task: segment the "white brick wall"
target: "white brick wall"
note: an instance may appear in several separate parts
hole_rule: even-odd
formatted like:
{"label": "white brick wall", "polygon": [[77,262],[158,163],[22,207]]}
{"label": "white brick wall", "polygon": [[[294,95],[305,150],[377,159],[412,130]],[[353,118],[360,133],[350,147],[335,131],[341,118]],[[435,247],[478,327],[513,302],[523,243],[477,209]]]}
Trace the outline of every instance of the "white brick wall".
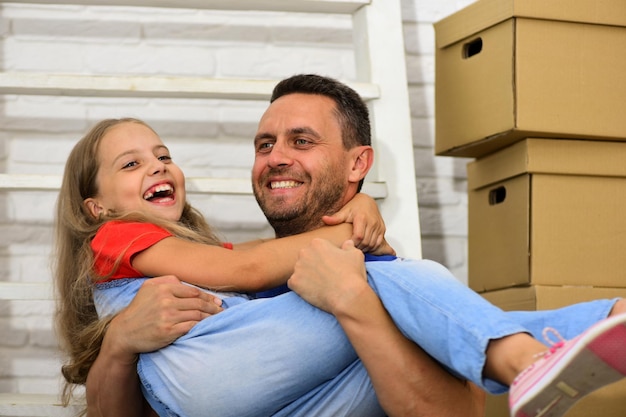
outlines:
{"label": "white brick wall", "polygon": [[[313,72],[348,80],[355,76],[350,19],[336,16],[307,16],[284,13],[251,13],[243,15],[225,12],[104,7],[22,5],[3,3],[0,8],[0,69],[6,71],[111,74],[138,74],[265,78],[274,79],[302,72]],[[106,117],[132,116],[142,118],[154,126],[171,148],[175,159],[188,176],[248,177],[253,157],[251,139],[266,102],[231,102],[224,100],[130,99],[31,96],[0,96],[0,172],[61,174],[67,154],[77,139],[95,122]],[[466,280],[467,268],[466,245],[467,206],[464,159],[434,157],[434,34],[432,23],[469,4],[472,0],[402,0],[402,6],[420,216],[424,257],[437,260],[449,267],[462,282]],[[50,316],[54,306],[47,303],[21,302],[0,302],[0,392],[58,392],[59,362]],[[56,195],[51,192],[0,192],[0,281],[34,281],[50,279],[49,256],[52,238],[51,226]],[[272,234],[252,197],[190,196],[228,240],[237,241]]]}

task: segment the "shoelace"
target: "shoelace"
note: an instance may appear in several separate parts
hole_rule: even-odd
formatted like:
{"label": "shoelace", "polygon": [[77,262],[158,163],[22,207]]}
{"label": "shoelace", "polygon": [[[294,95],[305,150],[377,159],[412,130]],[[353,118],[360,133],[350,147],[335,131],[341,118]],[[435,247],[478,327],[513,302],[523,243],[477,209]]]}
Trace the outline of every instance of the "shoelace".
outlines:
{"label": "shoelace", "polygon": [[[551,327],[545,327],[542,332],[542,336],[549,346],[548,350],[533,355],[533,358],[538,358],[538,360],[536,361],[521,373],[515,378],[511,385],[515,385],[522,377],[533,369],[534,369],[538,361],[543,358],[543,359],[547,358],[553,354],[562,347],[563,347],[566,341],[560,334],[557,330]],[[554,337],[555,341],[552,337]]]}
{"label": "shoelace", "polygon": [[[547,327],[543,329],[542,335],[545,341],[551,346],[564,343],[566,341],[560,334],[557,330],[551,327]],[[556,338],[557,340],[556,342],[551,339],[550,334]]]}
{"label": "shoelace", "polygon": [[[532,357],[547,357],[555,352],[564,345],[566,341],[560,334],[557,330],[551,327],[547,327],[542,330],[542,335],[544,339],[550,347],[547,351],[536,354]],[[556,341],[552,338],[555,337]]]}

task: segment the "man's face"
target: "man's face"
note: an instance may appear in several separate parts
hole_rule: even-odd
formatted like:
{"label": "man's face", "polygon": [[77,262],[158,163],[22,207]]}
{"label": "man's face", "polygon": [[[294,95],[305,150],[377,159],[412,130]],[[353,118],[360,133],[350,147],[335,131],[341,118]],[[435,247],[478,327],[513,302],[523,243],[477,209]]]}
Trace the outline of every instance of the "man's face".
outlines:
{"label": "man's face", "polygon": [[306,94],[290,94],[275,100],[261,118],[255,138],[255,160],[252,171],[252,180],[255,198],[278,236],[286,236],[314,229],[322,225],[321,217],[334,212],[345,204],[356,192],[355,184],[350,182],[350,152],[343,146],[340,126],[334,113],[335,103],[328,97]]}

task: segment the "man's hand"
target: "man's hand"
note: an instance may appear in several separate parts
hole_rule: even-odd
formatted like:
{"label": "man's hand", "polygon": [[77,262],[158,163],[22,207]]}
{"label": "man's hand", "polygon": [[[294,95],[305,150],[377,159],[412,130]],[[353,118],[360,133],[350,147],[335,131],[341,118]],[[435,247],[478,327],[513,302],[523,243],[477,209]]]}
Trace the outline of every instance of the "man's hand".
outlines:
{"label": "man's hand", "polygon": [[131,303],[115,317],[109,327],[109,331],[115,331],[117,340],[127,346],[124,350],[137,353],[153,351],[168,345],[181,336],[185,334],[196,324],[201,320],[222,311],[220,299],[197,288],[184,284],[174,276],[164,276],[146,280]]}
{"label": "man's hand", "polygon": [[431,416],[446,417],[459,416],[478,417],[484,414],[485,393],[475,386],[458,379],[445,370],[416,344],[403,336],[366,280],[366,275],[362,252],[355,248],[353,242],[347,240],[339,249],[323,239],[315,239],[308,248],[302,250],[294,272],[288,283],[289,287],[310,303],[334,315],[347,335],[370,376],[380,404],[390,417],[411,416]]}
{"label": "man's hand", "polygon": [[331,314],[336,314],[348,305],[364,291],[371,291],[367,283],[364,262],[364,254],[356,248],[351,240],[345,241],[341,248],[336,247],[328,241],[321,239],[314,239],[309,246],[301,251],[293,273],[287,285],[309,303]]}
{"label": "man's hand", "polygon": [[89,417],[132,417],[156,415],[143,398],[136,369],[137,354],[153,351],[166,346],[187,332],[202,319],[222,311],[221,300],[199,289],[182,283],[175,276],[164,276],[146,280],[131,303],[112,320],[104,337],[100,352],[89,372],[86,385],[86,395]]}

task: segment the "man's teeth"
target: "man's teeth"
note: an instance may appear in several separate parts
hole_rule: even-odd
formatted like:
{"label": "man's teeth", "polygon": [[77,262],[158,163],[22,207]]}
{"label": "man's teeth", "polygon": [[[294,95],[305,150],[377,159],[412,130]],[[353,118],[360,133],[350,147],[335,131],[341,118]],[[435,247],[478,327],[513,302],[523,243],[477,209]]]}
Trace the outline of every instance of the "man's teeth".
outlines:
{"label": "man's teeth", "polygon": [[154,188],[144,194],[144,199],[148,200],[149,199],[153,198],[155,194],[165,192],[169,193],[173,191],[173,187],[171,185],[167,184],[161,184]]}
{"label": "man's teeth", "polygon": [[276,189],[293,188],[297,187],[301,184],[300,183],[295,181],[274,181],[276,182],[271,182],[270,185],[271,189]]}

